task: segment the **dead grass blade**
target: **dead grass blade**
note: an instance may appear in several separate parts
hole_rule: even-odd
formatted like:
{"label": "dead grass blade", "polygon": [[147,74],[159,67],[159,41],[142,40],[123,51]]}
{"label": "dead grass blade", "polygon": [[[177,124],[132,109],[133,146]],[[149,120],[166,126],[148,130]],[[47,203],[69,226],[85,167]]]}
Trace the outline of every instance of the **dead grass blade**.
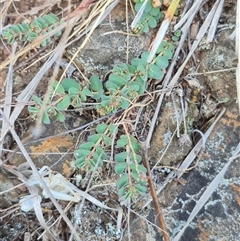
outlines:
{"label": "dead grass blade", "polygon": [[176,241],[180,240],[180,239],[183,234],[185,230],[193,219],[195,218],[198,213],[207,201],[212,194],[217,188],[225,173],[232,162],[240,151],[240,143],[239,143],[234,152],[233,155],[225,165],[219,173],[208,186],[196,204],[191,213],[186,223],[179,233],[174,237],[172,241]]}
{"label": "dead grass blade", "polygon": [[145,0],[139,11],[137,13],[131,25],[132,30],[134,30],[134,29],[139,21],[140,20],[145,8],[148,1],[149,0]]}
{"label": "dead grass blade", "polygon": [[240,113],[240,1],[238,0],[237,3],[236,21],[236,52],[238,60],[238,63],[236,71],[236,80],[237,94],[239,110],[239,115]]}
{"label": "dead grass blade", "polygon": [[[11,110],[12,97],[13,83],[13,65],[14,63],[12,62],[9,67],[8,72],[7,79],[6,77],[6,82],[5,95],[4,108],[3,112],[7,119],[9,119]],[[15,41],[12,47],[12,54],[10,55],[14,56],[17,47],[17,43]],[[4,120],[3,118],[2,129],[2,130],[6,129],[7,129],[8,125]],[[1,141],[0,144],[0,156],[2,156],[3,141]],[[5,136],[3,132],[4,131],[1,131],[1,140],[3,140]]]}
{"label": "dead grass blade", "polygon": [[162,23],[160,28],[159,29],[155,39],[152,46],[151,50],[147,59],[147,62],[150,63],[155,55],[157,50],[161,43],[170,24],[173,16],[178,6],[180,0],[172,0],[170,6],[169,6],[167,11],[163,22]]}
{"label": "dead grass blade", "polygon": [[184,62],[173,77],[168,86],[171,90],[177,82],[181,74],[190,58],[193,54],[197,47],[201,41],[204,35],[207,31],[213,19],[220,0],[217,0],[209,13],[203,24],[200,29],[192,46]]}
{"label": "dead grass blade", "polygon": [[[163,88],[167,88],[169,82],[172,77],[172,73],[176,64],[177,59],[188,34],[189,29],[193,19],[196,13],[199,9],[201,5],[201,1],[196,1],[196,3],[187,11],[186,15],[188,16],[187,18],[183,17],[180,21],[180,25],[176,24],[179,25],[176,27],[180,27],[183,24],[184,24],[181,30],[182,30],[182,34],[177,48],[172,59],[171,65],[169,66],[165,77],[163,83]],[[154,116],[153,116],[146,141],[147,146],[149,147],[152,136],[155,126],[159,113],[165,93],[162,93],[159,98],[157,106],[155,110]],[[187,21],[185,24],[184,23],[187,19]]]}
{"label": "dead grass blade", "polygon": [[[175,31],[181,27],[188,19],[194,17],[196,13],[199,10],[200,6],[204,3],[200,1],[198,1],[196,0],[195,2],[189,10],[183,15],[182,16],[180,20],[174,27],[174,31]],[[185,13],[185,10],[184,11]]]}
{"label": "dead grass blade", "polygon": [[224,0],[221,0],[219,3],[215,13],[210,27],[208,31],[207,42],[208,43],[213,41],[215,34],[218,24],[222,11],[224,2]]}
{"label": "dead grass blade", "polygon": [[0,113],[9,125],[8,129],[9,128],[13,137],[23,154],[32,170],[35,176],[44,189],[47,194],[66,223],[70,229],[71,230],[74,232],[75,237],[78,241],[82,241],[81,240],[77,233],[76,233],[72,224],[64,212],[59,204],[53,196],[43,179],[39,173],[36,167],[32,161],[30,157],[22,143],[20,139],[16,133],[14,129],[7,120],[4,114],[0,108]]}
{"label": "dead grass blade", "polygon": [[213,129],[226,110],[224,107],[221,112],[219,114],[215,120],[204,135],[195,146],[187,156],[183,162],[179,167],[178,171],[176,171],[176,177],[179,179],[183,174],[187,170],[194,160],[198,154],[201,150],[201,149],[205,147],[205,143],[213,130]]}

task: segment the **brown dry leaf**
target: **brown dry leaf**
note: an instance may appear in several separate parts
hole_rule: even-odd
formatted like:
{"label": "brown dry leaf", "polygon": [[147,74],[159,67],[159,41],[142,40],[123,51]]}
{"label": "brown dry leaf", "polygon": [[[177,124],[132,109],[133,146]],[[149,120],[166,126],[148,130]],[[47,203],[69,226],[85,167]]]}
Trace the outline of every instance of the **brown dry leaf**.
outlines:
{"label": "brown dry leaf", "polygon": [[152,5],[155,9],[157,7],[161,7],[162,5],[161,1],[159,0],[154,0],[152,1]]}
{"label": "brown dry leaf", "polygon": [[168,7],[170,5],[171,1],[169,0],[163,0],[162,3],[164,6]]}

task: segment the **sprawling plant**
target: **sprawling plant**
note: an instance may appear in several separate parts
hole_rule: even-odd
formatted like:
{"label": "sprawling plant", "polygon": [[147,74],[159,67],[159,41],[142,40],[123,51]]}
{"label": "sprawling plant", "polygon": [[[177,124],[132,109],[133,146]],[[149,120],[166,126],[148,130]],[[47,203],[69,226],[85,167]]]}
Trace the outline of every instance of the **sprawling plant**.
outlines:
{"label": "sprawling plant", "polygon": [[[151,63],[146,62],[149,52],[143,52],[139,58],[132,59],[131,64],[121,64],[113,68],[107,80],[104,84],[99,77],[95,75],[90,78],[88,86],[82,87],[74,79],[68,78],[64,78],[61,83],[56,81],[53,86],[50,100],[45,110],[43,117],[43,122],[47,124],[50,123],[50,117],[55,117],[60,121],[64,121],[64,116],[63,112],[71,106],[75,108],[84,106],[86,102],[94,104],[96,110],[100,115],[104,115],[114,113],[121,109],[127,109],[135,98],[139,97],[147,88],[147,79],[161,79],[163,76],[163,70],[167,67],[172,56],[173,47],[171,43],[164,41],[159,47],[155,57]],[[141,165],[140,147],[137,140],[129,133],[122,135],[117,135],[120,124],[114,123],[108,124],[102,123],[97,125],[92,135],[90,135],[85,143],[81,144],[74,154],[77,167],[83,170],[92,171],[102,166],[104,161],[108,156],[106,152],[113,145],[116,150],[116,154],[114,158],[116,163],[115,167],[115,171],[120,177],[117,183],[119,190],[119,195],[126,199],[129,198],[135,198],[140,194],[144,194],[146,189],[146,169]],[[27,107],[34,118],[38,119],[42,103],[42,100],[36,96],[32,96],[36,105]]]}
{"label": "sprawling plant", "polygon": [[[40,36],[48,33],[64,22],[58,18],[55,14],[49,14],[47,15],[42,16],[44,17],[39,17],[35,19],[29,24],[25,23],[21,23],[16,25],[12,25],[9,27],[3,30],[2,35],[3,38],[10,44],[11,44],[15,41],[27,42],[31,42],[38,38]],[[51,38],[49,37],[42,41],[41,46],[46,46],[51,40]],[[53,36],[57,37],[61,35],[61,31],[59,31]]]}
{"label": "sprawling plant", "polygon": [[[53,116],[62,122],[65,120],[64,111],[70,107],[76,108],[83,107],[88,103],[92,103],[96,111],[101,115],[105,115],[115,113],[120,110],[127,110],[137,98],[143,94],[147,88],[149,79],[158,80],[163,77],[163,72],[169,64],[169,61],[172,57],[173,45],[167,41],[163,41],[159,47],[151,63],[147,63],[149,52],[144,52],[137,58],[132,59],[130,64],[121,64],[114,67],[105,83],[99,77],[95,75],[90,78],[87,86],[82,87],[76,80],[69,78],[64,78],[61,82],[55,81],[51,91],[50,98],[44,111],[42,119],[43,123],[48,124]],[[131,133],[131,127],[126,127],[126,123],[116,123],[107,121],[109,123],[99,123],[91,133],[86,142],[81,144],[75,152],[74,155],[77,167],[86,171],[93,171],[102,166],[104,161],[108,159],[108,153],[114,150],[115,171],[120,177],[116,184],[118,188],[119,196],[125,199],[134,199],[139,195],[143,195],[146,190],[146,169],[141,163],[140,147],[137,140]],[[32,41],[40,35],[47,33],[58,26],[61,22],[54,14],[49,14],[39,18],[35,19],[32,23],[13,25],[2,32],[2,36],[11,44],[16,40],[27,41]],[[135,33],[148,32],[149,28],[155,28],[162,15],[159,7],[152,7],[152,0],[149,0],[143,13],[134,30]],[[39,121],[41,107],[43,103],[42,99],[36,96],[33,96],[34,105],[27,107],[33,118]],[[136,0],[135,8],[138,12],[143,3],[143,0]],[[40,45],[45,46],[51,39],[46,39]],[[119,132],[120,127],[125,130],[125,134]]]}

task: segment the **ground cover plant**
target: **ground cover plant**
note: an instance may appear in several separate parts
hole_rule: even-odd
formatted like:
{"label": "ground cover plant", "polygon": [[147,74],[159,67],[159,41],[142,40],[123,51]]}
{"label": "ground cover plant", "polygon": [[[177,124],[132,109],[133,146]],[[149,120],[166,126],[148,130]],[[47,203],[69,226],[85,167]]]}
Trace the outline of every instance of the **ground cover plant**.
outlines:
{"label": "ground cover plant", "polygon": [[[91,0],[83,0],[78,7],[72,5],[72,11],[54,6],[51,10],[45,11],[45,5],[38,7],[41,11],[33,17],[17,19],[1,29],[1,38],[5,47],[3,54],[8,50],[12,53],[0,64],[0,69],[8,68],[9,72],[6,78],[11,79],[17,69],[21,70],[24,61],[30,70],[37,66],[42,68],[34,74],[30,83],[16,98],[16,109],[12,102],[12,88],[9,81],[6,87],[6,97],[1,114],[3,121],[1,136],[2,141],[9,129],[14,140],[11,145],[17,144],[32,170],[26,170],[22,167],[15,169],[10,165],[6,164],[10,157],[4,154],[7,142],[1,142],[2,159],[1,166],[24,183],[30,194],[17,199],[17,208],[28,214],[33,210],[40,223],[39,228],[34,231],[33,237],[48,239],[59,237],[63,240],[77,240],[86,239],[88,231],[84,231],[85,225],[91,227],[90,221],[97,224],[94,230],[96,237],[110,235],[112,240],[120,239],[124,228],[127,232],[128,239],[131,239],[130,222],[130,214],[134,208],[143,210],[152,200],[157,214],[161,212],[156,191],[159,193],[156,176],[176,176],[180,178],[183,173],[195,169],[199,163],[209,132],[205,135],[200,131],[193,131],[193,126],[210,119],[218,113],[212,106],[217,107],[231,99],[229,98],[216,98],[215,104],[211,102],[211,109],[207,104],[213,99],[211,95],[204,92],[202,87],[194,77],[179,78],[208,27],[201,28],[198,36],[188,40],[189,54],[183,46],[190,21],[182,28],[174,28],[170,21],[177,25],[182,13],[184,4],[178,6],[179,0],[168,2],[145,0],[125,1],[126,13],[133,9],[135,16],[130,28],[128,20],[122,34],[138,36],[151,34],[154,29],[159,28],[157,34],[152,35],[151,47],[125,63],[114,64],[108,72],[101,75],[92,74],[89,78],[82,74],[82,69],[75,65],[81,76],[80,80],[73,75],[60,74],[59,68],[64,49],[77,39],[86,35],[78,50],[79,52],[90,39],[91,34],[107,15],[109,19],[109,23],[115,35],[114,25],[111,21],[111,9],[120,2],[116,0],[95,1]],[[23,127],[19,114],[23,111],[30,122],[36,123],[34,133],[38,139],[42,126],[51,126],[54,122],[65,123],[69,112],[74,112],[91,117],[91,122],[79,127],[81,131],[73,152],[67,154],[71,154],[71,167],[74,172],[69,175],[67,180],[61,173],[53,172],[46,161],[46,165],[38,169],[19,139],[17,135]],[[202,145],[197,144],[189,154],[185,151],[186,161],[181,164],[172,162],[159,167],[159,161],[150,164],[156,168],[160,168],[160,172],[156,174],[149,164],[148,150],[154,129],[157,125],[159,112],[166,92],[166,100],[172,99],[172,107],[167,103],[162,114],[167,116],[166,108],[172,109],[174,113],[172,118],[177,131],[172,131],[171,119],[164,119],[169,131],[162,136],[170,144],[172,140],[178,140],[181,146],[192,145],[191,138],[194,132],[198,132],[203,140]],[[83,217],[89,211],[95,214],[109,212],[114,224],[108,222],[100,223],[99,219],[90,220]],[[56,218],[52,219],[40,210],[49,199],[60,216],[54,214]],[[168,231],[162,215],[157,215],[164,241],[169,239]],[[202,204],[196,204],[192,217],[196,215],[195,209],[200,210]],[[68,227],[66,233],[61,227],[63,221]],[[189,167],[198,153],[199,157],[194,165]],[[198,116],[191,116],[200,109],[204,110]],[[201,7],[195,3],[195,8],[187,7],[192,11]],[[67,68],[74,62],[75,55],[70,61]],[[21,128],[14,127],[15,123],[20,123]],[[70,202],[63,211],[64,202]],[[180,49],[185,59],[179,57]],[[45,223],[46,218],[54,228]],[[99,226],[107,226],[104,232]],[[168,185],[163,178],[162,185]],[[216,2],[211,11],[217,8]],[[168,183],[174,178],[169,177]],[[45,81],[43,88],[41,80]],[[37,10],[33,8],[30,13]],[[11,151],[19,154],[17,150]],[[192,69],[187,65],[187,70]],[[186,92],[190,90],[192,95]],[[209,197],[205,194],[205,200]]]}

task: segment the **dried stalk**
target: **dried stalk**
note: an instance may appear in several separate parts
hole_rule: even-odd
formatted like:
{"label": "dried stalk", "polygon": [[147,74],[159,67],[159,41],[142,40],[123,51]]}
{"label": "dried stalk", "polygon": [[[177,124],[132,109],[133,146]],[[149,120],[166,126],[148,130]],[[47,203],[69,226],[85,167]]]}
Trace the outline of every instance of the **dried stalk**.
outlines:
{"label": "dried stalk", "polygon": [[143,164],[147,170],[147,174],[148,182],[152,198],[153,202],[157,215],[157,216],[159,223],[159,227],[161,228],[164,241],[170,241],[168,233],[166,227],[164,219],[160,205],[159,205],[157,196],[154,185],[151,175],[151,172],[147,156],[147,147],[145,143],[141,143],[142,159]]}

